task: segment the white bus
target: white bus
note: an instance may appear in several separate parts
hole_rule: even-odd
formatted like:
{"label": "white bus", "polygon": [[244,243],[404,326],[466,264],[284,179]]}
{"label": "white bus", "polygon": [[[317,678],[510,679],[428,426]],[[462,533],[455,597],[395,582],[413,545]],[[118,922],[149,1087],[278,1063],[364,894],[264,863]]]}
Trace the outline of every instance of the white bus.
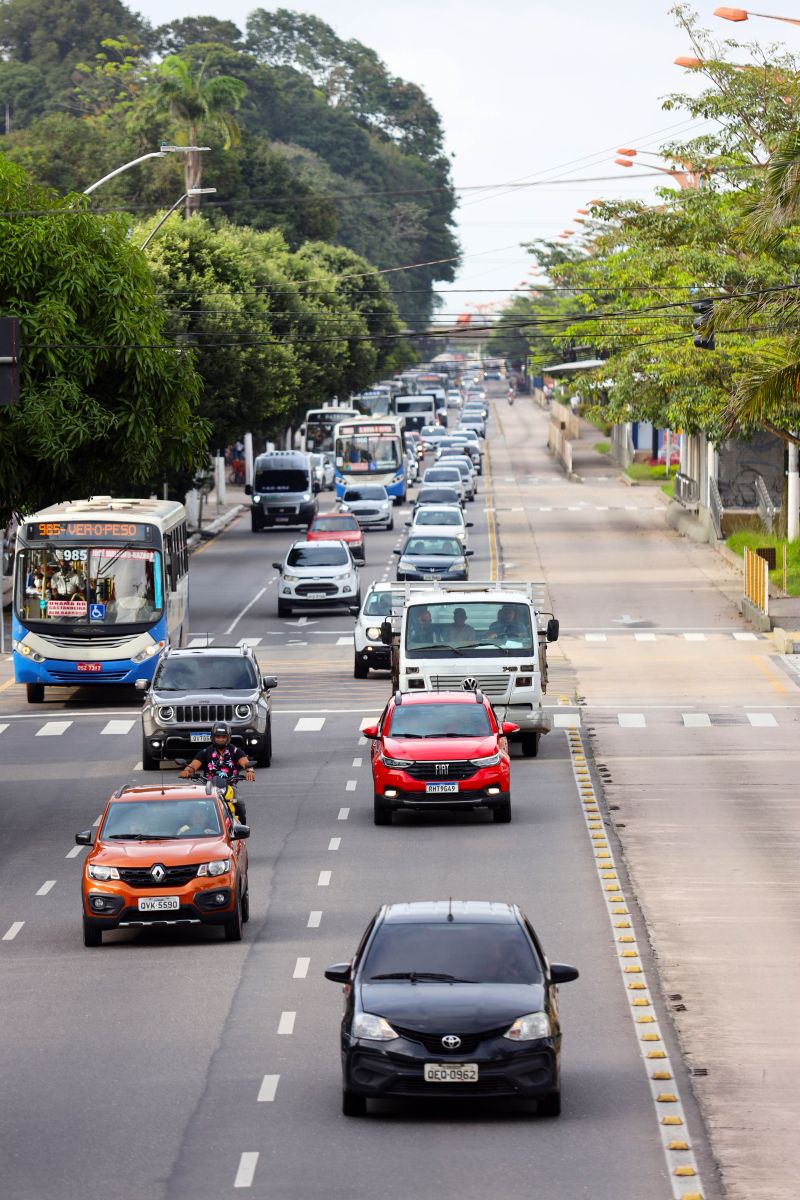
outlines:
{"label": "white bus", "polygon": [[337,424],[342,421],[353,419],[359,416],[359,412],[352,407],[329,407],[308,410],[300,430],[301,436],[299,449],[306,454],[317,453],[324,454],[329,461],[333,462],[334,431]]}
{"label": "white bus", "polygon": [[403,418],[396,416],[380,419],[361,418],[340,423],[335,432],[335,488],[337,500],[341,499],[347,486],[354,483],[383,484],[397,507],[407,498],[407,482],[403,436],[405,427]]}
{"label": "white bus", "polygon": [[12,646],[16,682],[26,684],[28,702],[42,702],[46,686],[75,686],[100,683],[130,684],[151,678],[159,655],[167,645],[184,644],[188,633],[188,553],[185,509],[181,503],[151,499],[119,499],[99,495],[89,499],[58,504],[23,518],[17,530],[15,551],[12,626]]}

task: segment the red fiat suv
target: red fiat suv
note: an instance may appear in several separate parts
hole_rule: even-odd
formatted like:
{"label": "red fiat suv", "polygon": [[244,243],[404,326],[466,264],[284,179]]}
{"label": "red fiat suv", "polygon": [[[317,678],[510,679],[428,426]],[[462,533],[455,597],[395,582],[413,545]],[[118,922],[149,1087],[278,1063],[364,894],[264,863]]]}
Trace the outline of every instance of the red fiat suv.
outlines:
{"label": "red fiat suv", "polygon": [[438,809],[491,808],[495,822],[504,823],[511,821],[510,766],[507,736],[518,731],[518,726],[508,721],[499,725],[489,701],[478,691],[395,692],[376,725],[363,728],[363,735],[372,740],[372,764],[374,787],[374,821],[376,825],[390,825],[394,809]]}

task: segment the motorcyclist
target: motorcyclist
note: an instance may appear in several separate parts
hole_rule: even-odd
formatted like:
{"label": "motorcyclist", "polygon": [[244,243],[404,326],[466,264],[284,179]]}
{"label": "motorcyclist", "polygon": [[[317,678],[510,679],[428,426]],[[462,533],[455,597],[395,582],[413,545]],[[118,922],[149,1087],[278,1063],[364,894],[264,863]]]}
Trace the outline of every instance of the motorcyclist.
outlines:
{"label": "motorcyclist", "polygon": [[239,772],[243,772],[246,779],[251,782],[255,780],[255,773],[250,766],[247,755],[232,744],[230,728],[225,722],[219,722],[212,727],[211,743],[200,751],[197,755],[180,773],[180,777],[186,778],[200,771],[208,777],[220,774],[227,776],[233,784],[238,780]]}

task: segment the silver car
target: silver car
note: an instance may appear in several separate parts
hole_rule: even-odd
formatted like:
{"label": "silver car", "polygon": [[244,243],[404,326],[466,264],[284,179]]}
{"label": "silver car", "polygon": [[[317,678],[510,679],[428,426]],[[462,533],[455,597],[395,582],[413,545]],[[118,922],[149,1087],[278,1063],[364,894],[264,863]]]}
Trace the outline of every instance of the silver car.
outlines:
{"label": "silver car", "polygon": [[340,511],[352,513],[363,528],[382,527],[391,531],[394,527],[393,502],[383,485],[376,484],[348,485],[344,491],[340,503]]}

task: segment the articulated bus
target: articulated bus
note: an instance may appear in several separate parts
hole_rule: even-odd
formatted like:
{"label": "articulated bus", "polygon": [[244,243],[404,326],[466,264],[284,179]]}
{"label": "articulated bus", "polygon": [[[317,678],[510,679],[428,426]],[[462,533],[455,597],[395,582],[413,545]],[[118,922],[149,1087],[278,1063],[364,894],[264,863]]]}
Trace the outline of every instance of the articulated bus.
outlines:
{"label": "articulated bus", "polygon": [[14,567],[12,643],[16,682],[26,684],[28,702],[42,702],[47,685],[128,684],[151,679],[161,651],[168,645],[184,644],[188,634],[188,553],[185,509],[181,503],[151,499],[118,499],[102,496],[59,504],[23,518],[17,530]]}
{"label": "articulated bus", "polygon": [[351,483],[366,482],[383,484],[397,506],[405,500],[407,493],[407,482],[403,441],[404,421],[400,416],[377,419],[364,418],[340,423],[335,430],[335,456],[334,461],[336,498],[341,499],[345,489]]}
{"label": "articulated bus", "polygon": [[314,453],[322,453],[329,461],[333,462],[334,431],[337,424],[343,421],[357,418],[360,411],[351,406],[310,409],[306,412],[305,419],[300,431],[301,435],[300,450],[307,454]]}

